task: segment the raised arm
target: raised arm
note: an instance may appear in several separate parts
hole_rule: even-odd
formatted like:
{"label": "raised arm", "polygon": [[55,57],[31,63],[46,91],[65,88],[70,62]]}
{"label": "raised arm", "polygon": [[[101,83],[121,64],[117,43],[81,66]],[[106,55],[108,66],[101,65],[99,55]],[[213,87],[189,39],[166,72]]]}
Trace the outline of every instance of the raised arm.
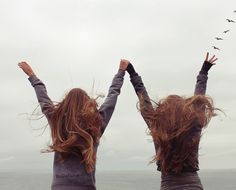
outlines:
{"label": "raised arm", "polygon": [[153,108],[150,99],[143,82],[141,76],[138,75],[135,70],[132,64],[130,62],[127,68],[127,71],[130,75],[130,80],[138,97],[140,102],[140,106],[142,107],[141,112],[141,114],[143,117],[148,126],[150,127],[150,125],[147,118],[147,114],[146,113],[150,112],[148,111],[153,111]]}
{"label": "raised arm", "polygon": [[197,77],[197,81],[195,87],[194,95],[205,95],[206,91],[208,76],[208,72],[213,65],[215,65],[215,62],[219,59],[215,58],[215,55],[213,56],[209,59],[209,53],[207,53],[206,58],[199,73]]}
{"label": "raised arm", "polygon": [[22,62],[17,65],[30,77],[28,78],[35,90],[37,98],[41,108],[42,111],[48,119],[49,115],[49,107],[50,109],[53,105],[53,103],[49,97],[48,97],[46,88],[43,82],[39,79],[37,77],[30,66],[30,65],[25,62]]}
{"label": "raised arm", "polygon": [[128,63],[124,62],[126,61],[121,60],[119,70],[117,74],[114,77],[112,81],[112,83],[109,89],[108,94],[104,102],[99,109],[99,111],[102,117],[102,133],[104,132],[110,120],[115,108],[118,96],[120,94],[120,90],[123,84],[124,77],[126,68],[127,68]]}

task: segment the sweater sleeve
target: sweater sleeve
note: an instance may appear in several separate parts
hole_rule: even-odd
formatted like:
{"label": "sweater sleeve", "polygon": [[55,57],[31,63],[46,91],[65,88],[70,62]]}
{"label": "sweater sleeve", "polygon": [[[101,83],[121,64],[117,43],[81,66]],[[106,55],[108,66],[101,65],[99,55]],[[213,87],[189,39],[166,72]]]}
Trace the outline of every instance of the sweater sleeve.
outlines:
{"label": "sweater sleeve", "polygon": [[195,86],[194,95],[205,95],[206,91],[208,76],[208,72],[211,67],[212,67],[212,64],[206,61],[203,64],[203,65],[197,77],[196,85]]}
{"label": "sweater sleeve", "polygon": [[120,69],[113,79],[112,83],[109,89],[108,94],[104,102],[99,109],[99,112],[102,118],[102,129],[101,129],[102,134],[103,134],[110,120],[115,108],[117,101],[118,95],[120,94],[120,90],[123,84],[124,77],[125,73],[125,71],[121,70]]}
{"label": "sweater sleeve", "polygon": [[201,73],[201,71],[200,71],[197,77],[197,81],[195,87],[194,95],[205,95],[206,91],[207,83],[208,78],[207,73]]}
{"label": "sweater sleeve", "polygon": [[30,76],[28,79],[33,87],[34,87],[35,92],[42,111],[44,115],[48,118],[49,116],[49,108],[53,107],[53,103],[47,94],[47,92],[46,88],[44,84],[41,80],[36,77],[38,76],[32,75],[34,76]]}
{"label": "sweater sleeve", "polygon": [[153,110],[152,104],[143,82],[141,76],[137,75],[139,74],[135,72],[130,75],[130,80],[139,99],[139,101],[143,103],[141,111],[141,114],[145,121],[148,126],[149,128],[150,126],[147,116],[146,112],[147,113],[151,110]]}
{"label": "sweater sleeve", "polygon": [[198,75],[197,77],[197,81],[195,86],[194,95],[204,95],[206,94],[207,80],[208,79],[207,72],[201,70]]}

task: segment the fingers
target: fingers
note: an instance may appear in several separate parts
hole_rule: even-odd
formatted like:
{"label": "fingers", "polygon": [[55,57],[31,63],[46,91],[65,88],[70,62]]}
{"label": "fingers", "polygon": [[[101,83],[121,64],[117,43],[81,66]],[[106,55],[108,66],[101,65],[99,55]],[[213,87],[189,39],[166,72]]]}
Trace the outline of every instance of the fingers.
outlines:
{"label": "fingers", "polygon": [[215,57],[215,54],[209,61],[210,63],[214,65],[215,63],[215,62],[219,59]]}
{"label": "fingers", "polygon": [[[217,59],[215,55],[214,55],[209,59],[209,52],[208,51],[206,57],[205,61],[206,61],[212,64],[215,64],[215,62],[218,60],[218,58]],[[208,59],[209,59],[209,60]]]}
{"label": "fingers", "polygon": [[22,69],[24,68],[24,64],[21,62],[17,64],[19,65],[18,66]]}
{"label": "fingers", "polygon": [[217,64],[215,62],[219,59],[217,58],[214,59],[209,63],[213,64]]}
{"label": "fingers", "polygon": [[205,61],[208,61],[209,53],[208,51],[205,59]]}
{"label": "fingers", "polygon": [[29,64],[23,61],[19,63],[18,62],[18,66],[29,76],[35,75],[33,70],[32,69]]}
{"label": "fingers", "polygon": [[214,60],[215,56],[214,54],[209,61],[211,64],[212,60]]}
{"label": "fingers", "polygon": [[28,62],[21,61],[23,62],[18,63],[18,66],[21,68],[25,66],[30,66],[26,63]]}
{"label": "fingers", "polygon": [[125,59],[121,59],[120,62],[120,69],[125,70],[126,70],[128,65],[129,65],[130,62],[129,61]]}
{"label": "fingers", "polygon": [[129,61],[125,59],[121,59],[120,64],[124,65],[128,65],[130,62]]}
{"label": "fingers", "polygon": [[131,63],[129,61],[125,59],[121,59],[121,62],[128,63],[126,64]]}

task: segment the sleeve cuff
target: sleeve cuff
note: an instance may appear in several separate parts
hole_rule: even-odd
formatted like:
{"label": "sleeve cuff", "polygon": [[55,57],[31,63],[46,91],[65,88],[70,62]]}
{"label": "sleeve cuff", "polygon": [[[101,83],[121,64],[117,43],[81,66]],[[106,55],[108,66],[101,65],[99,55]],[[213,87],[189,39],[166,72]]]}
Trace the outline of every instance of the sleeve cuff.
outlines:
{"label": "sleeve cuff", "polygon": [[41,84],[43,83],[39,80],[41,79],[37,79],[39,78],[35,75],[33,75],[28,78],[28,79],[33,87],[35,87],[35,85]]}
{"label": "sleeve cuff", "polygon": [[134,68],[132,64],[130,63],[129,63],[127,68],[127,72],[131,75],[135,73],[136,73]]}
{"label": "sleeve cuff", "polygon": [[211,62],[205,61],[202,66],[201,71],[202,71],[207,73],[213,65],[214,64],[209,63]]}
{"label": "sleeve cuff", "polygon": [[28,77],[28,80],[32,83],[36,80],[38,79],[36,75],[31,75],[33,76]]}

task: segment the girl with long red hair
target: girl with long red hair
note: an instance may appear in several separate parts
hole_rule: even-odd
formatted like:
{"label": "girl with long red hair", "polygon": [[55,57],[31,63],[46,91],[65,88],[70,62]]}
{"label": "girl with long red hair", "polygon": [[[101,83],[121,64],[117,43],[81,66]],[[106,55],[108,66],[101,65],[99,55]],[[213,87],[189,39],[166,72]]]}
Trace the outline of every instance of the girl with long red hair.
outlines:
{"label": "girl with long red hair", "polygon": [[188,98],[176,95],[170,95],[156,103],[152,104],[141,78],[136,72],[131,64],[128,65],[127,70],[130,74],[131,82],[139,99],[140,110],[143,117],[149,128],[150,135],[152,136],[154,142],[156,153],[152,161],[156,163],[159,171],[161,171],[161,190],[199,190],[203,189],[200,179],[197,172],[199,169],[198,155],[199,145],[202,129],[206,127],[212,117],[216,115],[212,99],[209,97],[205,96],[208,72],[217,59],[214,56],[209,59],[209,53],[207,53],[206,58],[198,75],[195,89],[194,96]]}
{"label": "girl with long red hair", "polygon": [[54,157],[52,190],[96,190],[95,179],[96,154],[100,139],[106,128],[115,108],[116,102],[122,86],[125,73],[128,63],[126,60],[121,60],[119,70],[115,76],[109,89],[109,91],[104,103],[99,108],[95,100],[89,97],[85,91],[79,88],[75,88],[69,91],[69,92],[61,102],[54,104],[53,103],[47,94],[46,88],[44,84],[35,74],[30,65],[25,62],[22,62],[17,65],[29,76],[29,81],[34,88],[43,113],[47,118],[51,131],[52,142],[49,148],[49,151],[55,152]]}

